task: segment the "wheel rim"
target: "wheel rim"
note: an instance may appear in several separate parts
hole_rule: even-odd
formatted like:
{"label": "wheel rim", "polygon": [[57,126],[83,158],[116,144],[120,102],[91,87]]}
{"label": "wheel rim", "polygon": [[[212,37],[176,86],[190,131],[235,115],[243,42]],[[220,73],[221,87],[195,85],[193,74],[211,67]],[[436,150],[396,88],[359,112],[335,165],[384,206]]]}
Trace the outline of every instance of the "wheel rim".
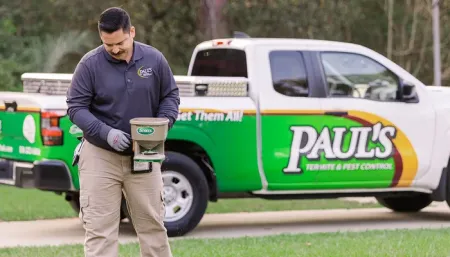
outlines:
{"label": "wheel rim", "polygon": [[179,220],[185,216],[190,209],[192,205],[193,199],[193,190],[191,185],[189,181],[185,176],[178,172],[174,171],[167,170],[162,173],[163,184],[163,197],[165,205],[165,215],[164,222],[171,222]]}

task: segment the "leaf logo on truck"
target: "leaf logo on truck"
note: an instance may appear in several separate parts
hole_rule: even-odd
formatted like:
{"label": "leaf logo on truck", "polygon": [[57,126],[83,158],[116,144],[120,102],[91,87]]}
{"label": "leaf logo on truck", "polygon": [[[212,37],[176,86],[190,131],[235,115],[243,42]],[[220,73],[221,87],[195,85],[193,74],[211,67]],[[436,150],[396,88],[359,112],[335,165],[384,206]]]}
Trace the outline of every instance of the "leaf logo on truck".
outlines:
{"label": "leaf logo on truck", "polygon": [[[301,157],[304,156],[309,160],[319,160],[322,152],[325,159],[329,161],[334,160],[349,160],[353,159],[364,160],[385,160],[391,158],[393,154],[393,144],[392,139],[396,137],[396,128],[392,126],[383,126],[381,122],[369,127],[365,126],[361,127],[337,127],[331,128],[325,127],[319,132],[314,128],[310,126],[291,126],[290,129],[293,134],[288,165],[282,170],[287,173],[302,173],[301,167]],[[374,169],[388,169],[393,168],[381,163],[370,167]],[[324,169],[332,169],[335,167],[325,163]],[[375,145],[369,148],[368,144]],[[309,166],[312,170],[315,166]]]}
{"label": "leaf logo on truck", "polygon": [[142,135],[150,135],[154,133],[154,129],[151,127],[140,127],[138,128],[137,129],[137,133],[138,133]]}
{"label": "leaf logo on truck", "polygon": [[28,142],[32,144],[36,143],[35,142],[36,136],[36,126],[34,118],[30,115],[27,115],[24,120],[22,128],[23,135]]}

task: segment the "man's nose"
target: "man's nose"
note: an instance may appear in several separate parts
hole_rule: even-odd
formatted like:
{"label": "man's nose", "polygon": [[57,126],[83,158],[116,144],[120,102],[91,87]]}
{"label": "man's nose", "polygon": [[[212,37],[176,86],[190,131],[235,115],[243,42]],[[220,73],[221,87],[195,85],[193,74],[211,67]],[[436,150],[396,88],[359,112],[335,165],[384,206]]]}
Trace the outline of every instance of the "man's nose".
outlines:
{"label": "man's nose", "polygon": [[118,47],[114,47],[112,51],[115,55],[116,54],[119,52],[119,48]]}

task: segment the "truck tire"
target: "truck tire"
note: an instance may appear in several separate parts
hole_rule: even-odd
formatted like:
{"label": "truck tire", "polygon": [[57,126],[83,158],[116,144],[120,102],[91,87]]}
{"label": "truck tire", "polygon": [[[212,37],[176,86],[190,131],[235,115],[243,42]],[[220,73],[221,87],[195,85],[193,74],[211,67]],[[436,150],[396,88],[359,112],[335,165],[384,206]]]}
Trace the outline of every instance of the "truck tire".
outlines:
{"label": "truck tire", "polygon": [[164,221],[168,236],[173,237],[182,236],[194,229],[198,224],[202,218],[207,208],[209,192],[208,184],[205,176],[199,165],[192,159],[186,155],[180,153],[167,151],[165,160],[162,165],[162,175],[164,183],[164,200],[166,207],[166,214]]}
{"label": "truck tire", "polygon": [[377,201],[383,206],[392,210],[396,212],[417,212],[428,206],[432,203],[431,195],[422,193],[420,194],[415,194],[410,196],[390,197],[376,197]]}
{"label": "truck tire", "polygon": [[79,213],[80,208],[79,195],[78,193],[71,194],[71,197],[68,199],[66,198],[70,206],[71,206],[75,213]]}

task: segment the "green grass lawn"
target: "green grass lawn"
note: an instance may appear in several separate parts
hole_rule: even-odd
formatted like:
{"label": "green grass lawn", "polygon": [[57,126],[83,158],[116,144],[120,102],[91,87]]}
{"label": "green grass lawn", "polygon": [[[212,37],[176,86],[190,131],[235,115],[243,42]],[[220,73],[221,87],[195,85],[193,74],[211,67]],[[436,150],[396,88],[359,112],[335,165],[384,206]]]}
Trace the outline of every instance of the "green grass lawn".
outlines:
{"label": "green grass lawn", "polygon": [[[263,237],[251,237],[231,239],[183,239],[171,241],[172,252],[174,257],[245,257],[278,257],[323,256],[342,257],[383,256],[395,257],[400,256],[441,257],[450,256],[450,229],[443,229],[439,230],[407,230],[385,231],[374,231],[355,233],[333,233],[286,235]],[[83,247],[79,244],[70,246],[14,248],[0,249],[0,257],[29,257],[40,256],[53,257],[60,256],[69,257],[82,256]],[[137,243],[120,245],[120,257],[140,257]]]}
{"label": "green grass lawn", "polygon": [[[77,215],[70,206],[63,196],[50,192],[46,192],[33,189],[21,189],[8,186],[0,186],[0,221],[48,219],[71,217],[76,217]],[[296,210],[317,209],[348,208],[357,208],[380,207],[378,204],[363,204],[359,203],[333,199],[327,200],[266,200],[254,198],[256,199],[222,199],[215,203],[209,203],[207,213],[251,212],[264,211]]]}
{"label": "green grass lawn", "polygon": [[46,192],[34,189],[21,189],[13,187],[0,185],[0,220],[4,221],[23,220],[51,219],[56,218],[74,217],[77,215],[70,206],[68,202],[65,200],[63,195],[58,195],[52,192]]}

